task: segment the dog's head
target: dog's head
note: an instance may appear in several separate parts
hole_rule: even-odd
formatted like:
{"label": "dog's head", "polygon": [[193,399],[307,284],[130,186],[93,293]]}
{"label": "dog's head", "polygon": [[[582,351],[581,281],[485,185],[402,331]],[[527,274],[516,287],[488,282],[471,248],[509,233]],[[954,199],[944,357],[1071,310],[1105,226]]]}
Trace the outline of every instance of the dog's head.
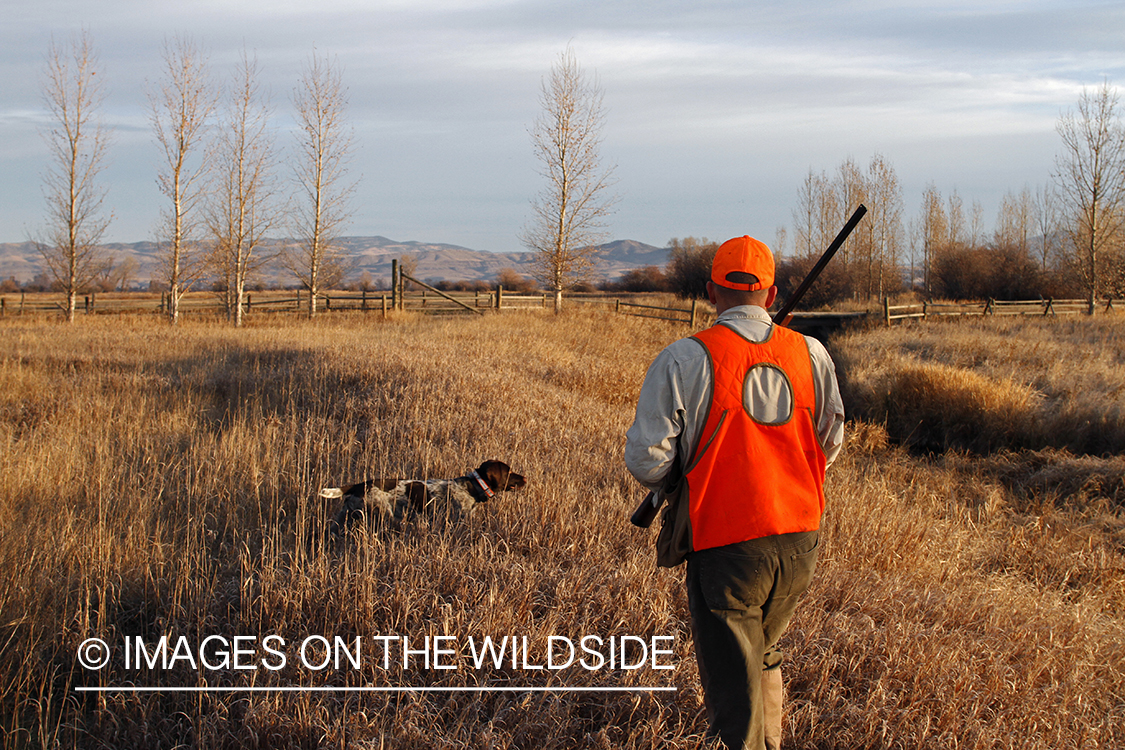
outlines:
{"label": "dog's head", "polygon": [[486,460],[476,470],[477,474],[481,477],[493,492],[519,490],[526,485],[525,477],[512,471],[508,464],[494,460]]}

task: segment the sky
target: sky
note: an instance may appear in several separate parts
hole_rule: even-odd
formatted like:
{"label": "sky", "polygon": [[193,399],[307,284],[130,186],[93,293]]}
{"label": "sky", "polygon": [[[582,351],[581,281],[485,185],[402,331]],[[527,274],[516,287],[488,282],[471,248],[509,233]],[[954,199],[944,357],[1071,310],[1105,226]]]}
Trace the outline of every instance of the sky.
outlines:
{"label": "sky", "polygon": [[0,242],[19,242],[43,235],[46,213],[42,185],[49,162],[42,131],[51,125],[42,94],[46,50],[85,30],[99,55],[107,96],[100,114],[112,133],[108,165],[101,175],[110,221],[107,242],[152,240],[164,202],[156,183],[159,156],[150,125],[145,90],[158,84],[164,40],[186,35],[207,50],[215,81],[227,82],[244,50],[256,58],[283,152],[293,146],[292,90],[312,53],[330,56],[343,71],[355,141],[351,172],[358,180],[348,235],[372,235],[500,252],[521,252],[520,231],[531,218],[530,200],[545,186],[528,132],[538,115],[541,82],[567,46],[604,93],[603,161],[614,167],[616,204],[607,226],[609,236],[663,247],[673,237],[727,238],[749,233],[772,244],[779,226],[792,230],[800,185],[810,171],[832,173],[849,157],[864,166],[879,153],[899,175],[907,218],[917,213],[926,185],[980,203],[990,230],[1004,194],[1049,183],[1060,143],[1054,126],[1086,89],[1125,83],[1125,2],[1078,0],[888,2],[877,0],[652,0],[643,3],[612,0],[186,0],[0,0]]}

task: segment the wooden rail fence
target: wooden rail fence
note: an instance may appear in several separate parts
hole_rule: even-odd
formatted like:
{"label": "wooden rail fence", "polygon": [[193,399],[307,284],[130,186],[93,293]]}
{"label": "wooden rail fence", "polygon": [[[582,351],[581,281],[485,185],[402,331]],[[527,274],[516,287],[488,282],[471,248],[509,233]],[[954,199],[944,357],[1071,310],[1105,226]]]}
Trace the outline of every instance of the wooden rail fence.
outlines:
{"label": "wooden rail fence", "polygon": [[577,298],[571,301],[586,302],[600,302],[613,305],[616,312],[627,316],[657,319],[666,321],[684,323],[694,328],[700,317],[700,312],[698,308],[698,301],[693,299],[689,308],[669,307],[625,301],[620,299],[604,300],[597,300]]}
{"label": "wooden rail fence", "polygon": [[[351,291],[329,291],[318,294],[318,309],[323,313],[351,312],[372,313],[385,317],[394,310],[431,314],[479,314],[517,310],[549,309],[553,301],[551,294],[514,294],[502,287],[488,291],[470,292],[444,292],[403,274],[405,278],[421,286],[421,290]],[[131,292],[90,294],[79,297],[77,309],[80,314],[97,315],[122,314],[164,314],[167,310],[167,294]],[[694,325],[702,316],[694,301],[689,308],[667,307],[618,296],[586,295],[567,295],[566,303],[610,305],[619,314],[654,318]],[[307,310],[309,298],[306,291],[251,291],[244,298],[244,312],[248,314],[298,314]],[[59,293],[18,293],[0,295],[0,317],[63,313],[66,299]],[[180,314],[223,316],[226,310],[222,294],[213,292],[192,292],[184,295],[180,302]]]}
{"label": "wooden rail fence", "polygon": [[[1073,299],[1059,300],[1050,299],[1011,301],[989,299],[981,302],[960,302],[942,303],[928,302],[905,305],[891,305],[888,299],[884,301],[884,323],[889,326],[894,321],[909,319],[924,319],[932,317],[964,316],[1055,315],[1091,314],[1089,301]],[[1095,311],[1109,313],[1125,308],[1125,300],[1106,298],[1096,305]]]}

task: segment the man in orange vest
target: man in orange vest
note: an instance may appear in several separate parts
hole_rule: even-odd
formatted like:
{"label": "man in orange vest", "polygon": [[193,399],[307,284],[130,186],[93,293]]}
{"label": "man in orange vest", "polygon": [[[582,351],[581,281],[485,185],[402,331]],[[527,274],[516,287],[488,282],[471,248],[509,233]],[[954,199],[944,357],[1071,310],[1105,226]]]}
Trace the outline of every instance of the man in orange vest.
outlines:
{"label": "man in orange vest", "polygon": [[658,544],[658,564],[671,567],[687,559],[686,581],[695,648],[712,735],[718,735],[729,749],[780,747],[783,685],[777,643],[811,579],[817,555],[825,471],[842,447],[844,416],[833,363],[820,342],[773,324],[766,310],[776,298],[773,255],[766,245],[746,235],[724,243],[717,251],[706,291],[719,316],[714,327],[669,345],[650,366],[639,396],[635,420],[628,432],[624,461],[639,482],[664,495],[665,507]]}

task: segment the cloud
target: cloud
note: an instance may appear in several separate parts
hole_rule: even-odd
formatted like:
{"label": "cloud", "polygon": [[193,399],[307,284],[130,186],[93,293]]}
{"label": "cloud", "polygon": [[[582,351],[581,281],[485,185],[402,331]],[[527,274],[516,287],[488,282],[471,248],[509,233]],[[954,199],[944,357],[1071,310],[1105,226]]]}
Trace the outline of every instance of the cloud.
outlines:
{"label": "cloud", "polygon": [[[85,26],[102,53],[109,92],[106,117],[116,128],[113,178],[141,182],[109,186],[118,219],[111,231],[120,240],[146,235],[158,197],[138,198],[152,191],[153,159],[143,92],[146,79],[154,79],[164,37],[186,32],[209,49],[217,80],[224,80],[244,48],[257,55],[282,128],[291,125],[287,99],[313,47],[343,65],[359,147],[355,172],[363,174],[356,231],[474,246],[477,237],[483,249],[519,250],[515,238],[538,180],[526,130],[537,114],[539,86],[559,52],[569,44],[607,92],[606,158],[617,163],[623,198],[614,222],[640,239],[658,244],[674,234],[719,234],[725,211],[739,222],[754,213],[773,226],[785,217],[807,168],[832,169],[847,155],[863,161],[878,150],[916,182],[963,173],[994,194],[1046,179],[1058,113],[1076,101],[1082,86],[1125,77],[1125,51],[1119,43],[1125,12],[1119,3],[1052,0],[890,2],[871,0],[745,0],[621,2],[616,0],[329,0],[323,3],[210,0],[179,5],[136,0],[5,2],[6,24],[0,32],[0,74],[7,83],[0,104],[0,173],[18,175],[22,187],[0,186],[0,241],[41,210],[31,189],[41,103],[36,81],[46,44]],[[989,172],[1006,182],[985,186]],[[1019,143],[1021,154],[996,144]]]}

